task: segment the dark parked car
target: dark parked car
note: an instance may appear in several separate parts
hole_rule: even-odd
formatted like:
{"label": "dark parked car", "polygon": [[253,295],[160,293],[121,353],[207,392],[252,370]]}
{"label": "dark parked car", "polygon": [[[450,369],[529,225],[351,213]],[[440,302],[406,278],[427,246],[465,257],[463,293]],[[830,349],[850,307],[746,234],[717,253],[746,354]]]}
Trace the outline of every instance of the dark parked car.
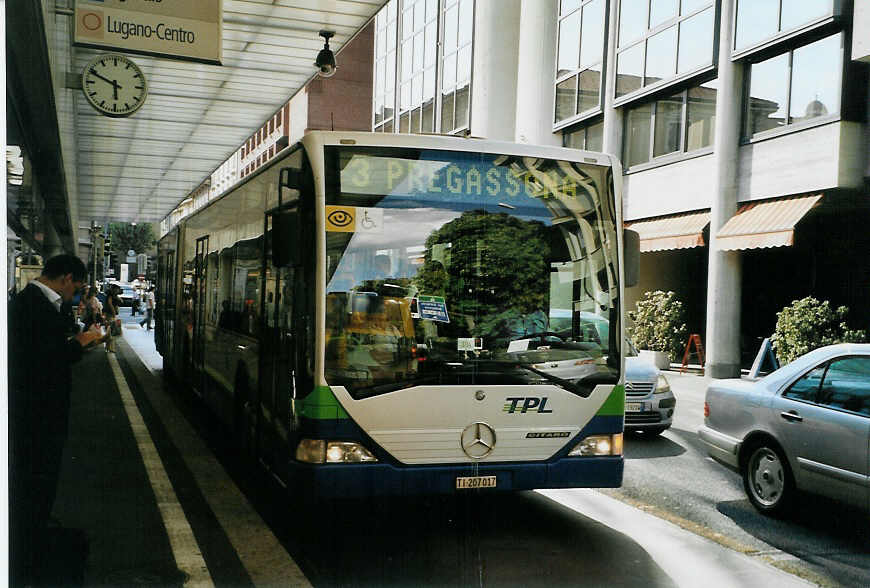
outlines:
{"label": "dark parked car", "polygon": [[714,381],[706,391],[705,424],[697,432],[713,458],[739,470],[743,477],[745,490],[754,507],[765,514],[778,515],[785,514],[793,503],[797,490],[819,494],[863,508],[870,508],[870,344],[842,344],[824,347],[810,352],[757,381],[735,379]]}

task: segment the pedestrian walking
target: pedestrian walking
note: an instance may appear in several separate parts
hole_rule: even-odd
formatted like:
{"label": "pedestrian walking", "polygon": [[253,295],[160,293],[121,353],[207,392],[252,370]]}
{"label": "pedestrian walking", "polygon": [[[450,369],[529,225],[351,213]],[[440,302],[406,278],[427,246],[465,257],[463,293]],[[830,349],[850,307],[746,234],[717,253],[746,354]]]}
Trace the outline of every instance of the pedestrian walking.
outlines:
{"label": "pedestrian walking", "polygon": [[82,298],[79,305],[79,314],[86,330],[95,324],[100,325],[102,322],[102,304],[96,294],[96,286],[86,286],[87,290],[85,294]]}
{"label": "pedestrian walking", "polygon": [[9,305],[8,310],[9,459],[11,585],[40,585],[41,557],[48,551],[47,538],[48,525],[56,493],[64,445],[66,441],[70,403],[72,364],[80,359],[85,348],[101,338],[100,329],[94,328],[70,335],[68,316],[62,314],[62,303],[71,303],[75,293],[83,287],[87,272],[84,262],[72,255],[60,255],[47,260],[40,276],[27,285]]}
{"label": "pedestrian walking", "polygon": [[132,316],[136,316],[137,312],[143,315],[141,308],[141,303],[142,293],[140,285],[133,285],[133,294],[131,314]]}
{"label": "pedestrian walking", "polygon": [[115,345],[114,338],[121,335],[120,325],[119,310],[121,306],[120,291],[119,287],[112,285],[109,290],[104,308],[105,323],[106,323],[105,347],[107,353],[115,353]]}
{"label": "pedestrian walking", "polygon": [[145,313],[145,319],[139,323],[140,326],[147,325],[147,330],[151,331],[151,323],[155,306],[154,289],[153,287],[149,287],[144,295]]}

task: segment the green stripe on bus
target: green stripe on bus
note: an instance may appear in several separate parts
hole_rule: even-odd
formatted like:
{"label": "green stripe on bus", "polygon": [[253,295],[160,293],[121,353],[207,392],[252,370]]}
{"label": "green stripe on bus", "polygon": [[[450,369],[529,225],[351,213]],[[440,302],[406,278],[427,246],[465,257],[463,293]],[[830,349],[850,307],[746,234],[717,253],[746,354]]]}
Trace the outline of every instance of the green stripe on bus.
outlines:
{"label": "green stripe on bus", "polygon": [[340,404],[329,386],[316,386],[313,392],[306,397],[302,402],[301,416],[313,419],[348,419],[348,415]]}
{"label": "green stripe on bus", "polygon": [[619,416],[624,415],[625,399],[623,385],[618,385],[613,388],[610,394],[597,413],[597,416]]}

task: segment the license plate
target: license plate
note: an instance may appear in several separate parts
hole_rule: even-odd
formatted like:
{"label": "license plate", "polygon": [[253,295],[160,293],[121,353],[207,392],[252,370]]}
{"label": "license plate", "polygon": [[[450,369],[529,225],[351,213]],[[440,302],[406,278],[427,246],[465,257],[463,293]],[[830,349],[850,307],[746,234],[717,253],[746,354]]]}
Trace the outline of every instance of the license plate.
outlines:
{"label": "license plate", "polygon": [[462,489],[487,488],[496,488],[496,476],[478,476],[476,477],[456,477],[456,489]]}
{"label": "license plate", "polygon": [[625,402],[625,412],[642,412],[644,408],[643,403],[639,402]]}

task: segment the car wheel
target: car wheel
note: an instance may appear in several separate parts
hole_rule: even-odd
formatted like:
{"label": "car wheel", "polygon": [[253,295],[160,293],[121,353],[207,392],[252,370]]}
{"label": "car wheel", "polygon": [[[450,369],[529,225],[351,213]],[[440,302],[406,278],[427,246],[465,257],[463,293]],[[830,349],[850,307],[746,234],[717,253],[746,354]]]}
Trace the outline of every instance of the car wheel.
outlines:
{"label": "car wheel", "polygon": [[769,442],[763,442],[750,449],[749,456],[743,467],[743,477],[744,487],[748,497],[756,509],[763,514],[771,516],[780,516],[786,514],[792,505],[796,491],[791,471],[785,455],[779,447]]}

